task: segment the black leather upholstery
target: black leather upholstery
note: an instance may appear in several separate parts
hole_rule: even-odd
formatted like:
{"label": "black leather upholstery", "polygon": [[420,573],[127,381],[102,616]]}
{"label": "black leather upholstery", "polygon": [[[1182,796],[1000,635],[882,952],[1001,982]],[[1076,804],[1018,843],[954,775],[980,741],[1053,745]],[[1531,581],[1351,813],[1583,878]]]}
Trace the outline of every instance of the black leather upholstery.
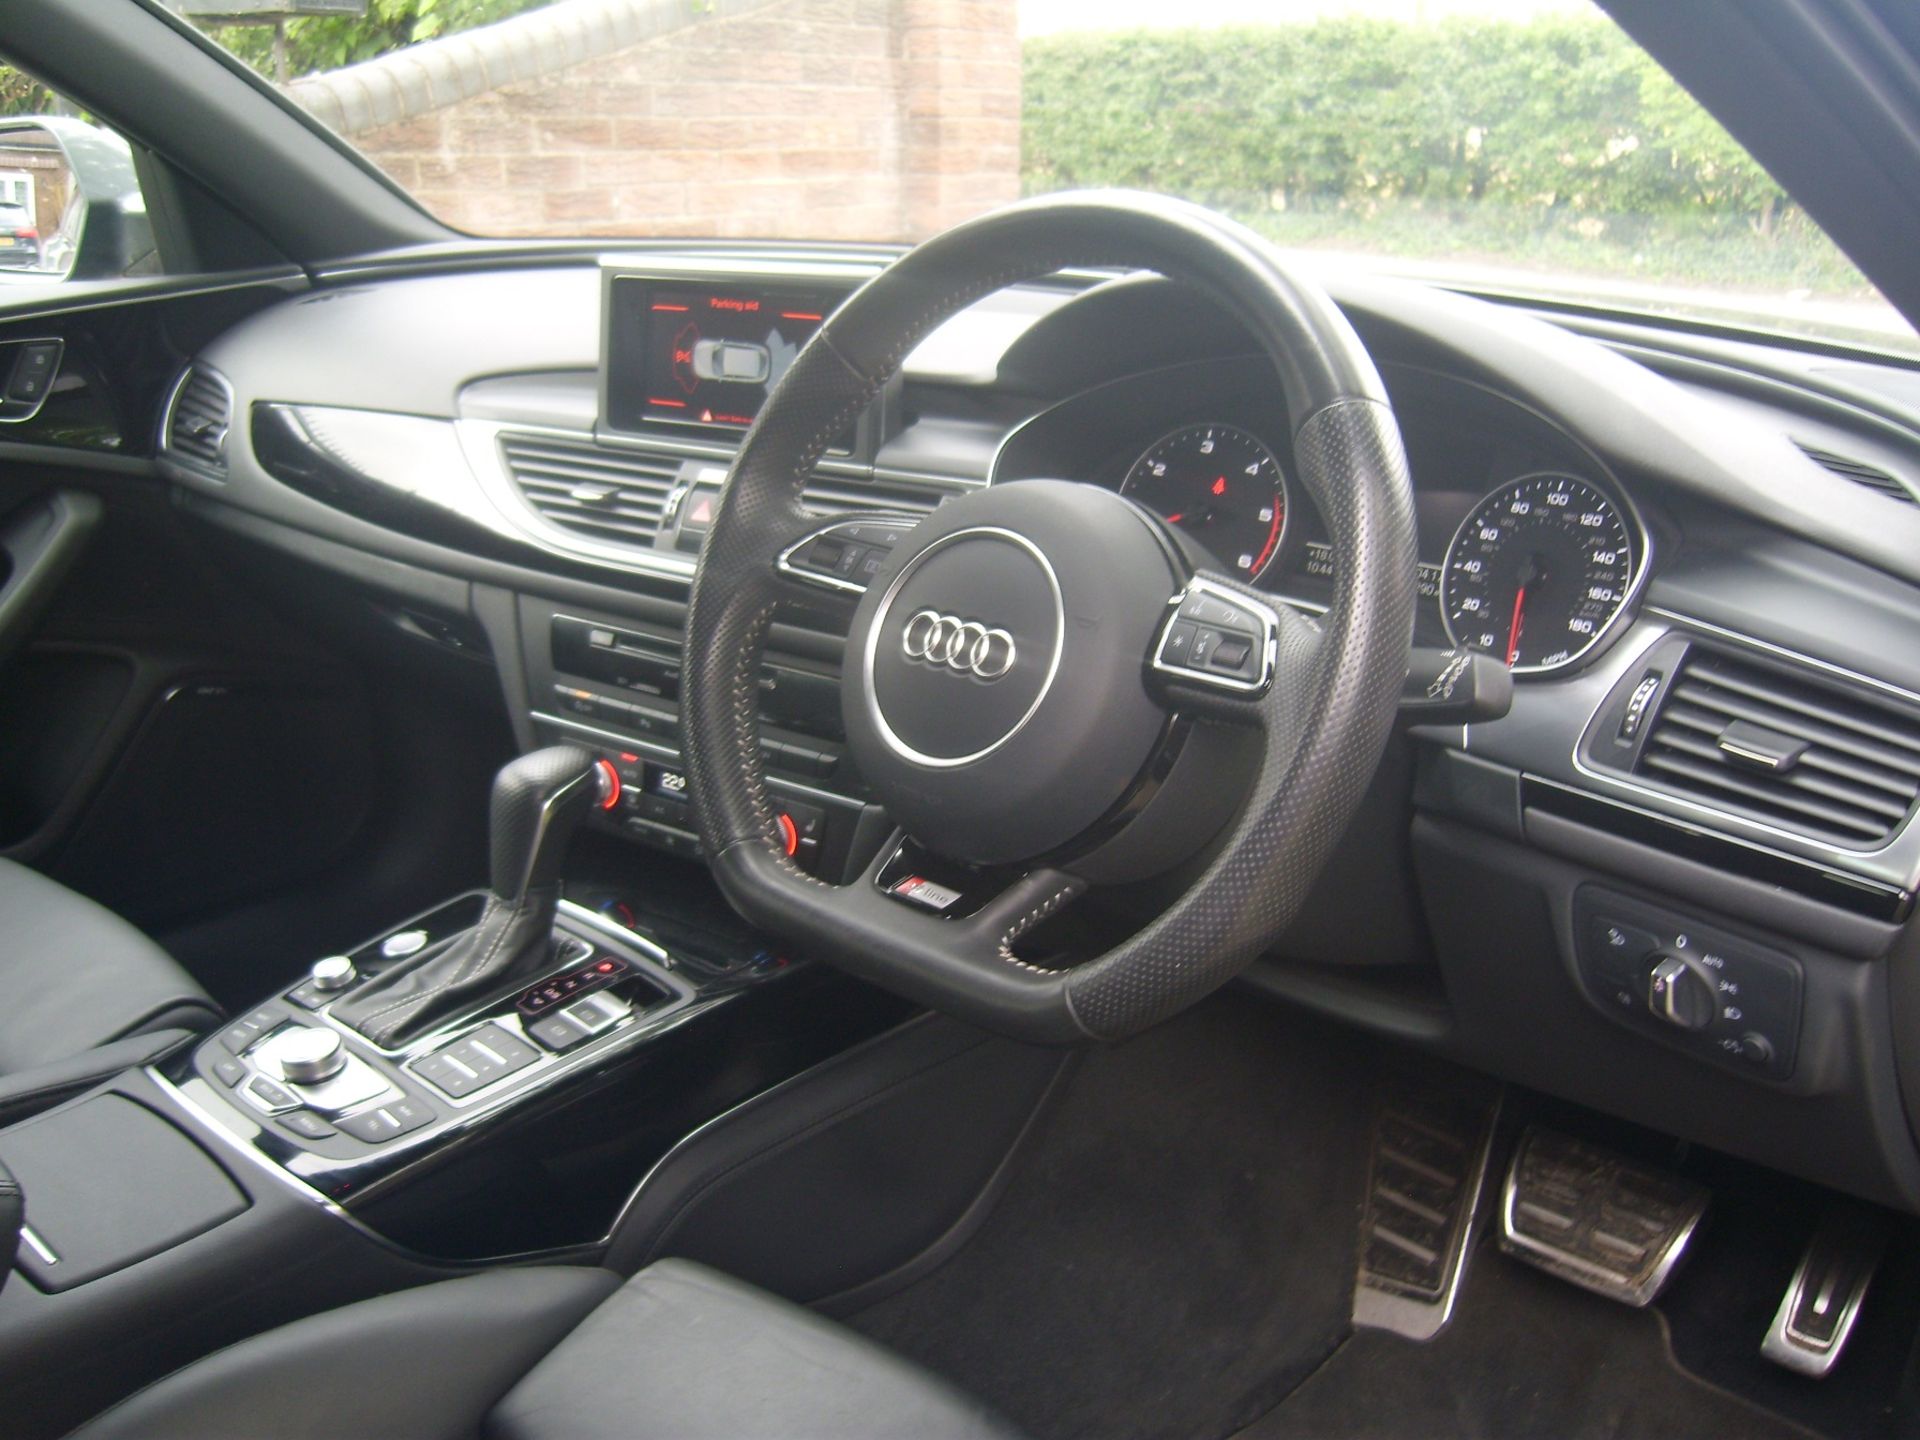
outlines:
{"label": "black leather upholstery", "polygon": [[601,1306],[511,1391],[486,1424],[488,1440],[559,1440],[563,1437],[623,1437],[629,1440],[749,1440],[757,1437],[857,1440],[861,1437],[915,1437],[919,1440],[1002,1440],[1016,1433],[980,1402],[846,1328],[703,1266],[669,1259],[648,1267]]}
{"label": "black leather upholstery", "polygon": [[513,1270],[436,1284],[343,1308],[247,1340],[162,1380],[76,1431],[71,1440],[226,1440],[326,1440],[404,1437],[408,1440],[758,1440],[762,1437],[913,1437],[917,1440],[1010,1440],[1016,1433],[980,1403],[836,1324],[701,1266],[664,1260],[623,1284],[608,1270],[550,1268]]}
{"label": "black leather upholstery", "polygon": [[619,1287],[618,1276],[595,1268],[502,1271],[425,1286],[334,1310],[253,1337],[187,1367],[129,1398],[75,1432],[74,1440],[242,1440],[348,1440],[473,1440],[490,1408],[571,1329]]}
{"label": "black leather upholstery", "polygon": [[154,943],[106,909],[23,866],[0,860],[0,1015],[0,1125],[11,1122],[81,1090],[131,1064],[144,1063],[192,1032],[204,1030],[220,1019],[219,1009],[182,968]]}

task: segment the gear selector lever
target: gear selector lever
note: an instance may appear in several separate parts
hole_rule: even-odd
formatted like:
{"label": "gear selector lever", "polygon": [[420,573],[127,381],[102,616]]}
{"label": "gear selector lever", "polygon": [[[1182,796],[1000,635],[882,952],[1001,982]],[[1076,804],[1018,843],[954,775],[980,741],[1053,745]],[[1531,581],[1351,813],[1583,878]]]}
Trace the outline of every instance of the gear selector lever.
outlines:
{"label": "gear selector lever", "polygon": [[439,946],[422,951],[417,961],[390,969],[333,1007],[332,1016],[383,1048],[394,1048],[517,978],[533,978],[551,961],[560,870],[572,830],[594,805],[603,802],[616,781],[609,770],[590,753],[573,746],[554,746],[526,754],[501,769],[493,785],[490,819],[490,892],[478,923]]}

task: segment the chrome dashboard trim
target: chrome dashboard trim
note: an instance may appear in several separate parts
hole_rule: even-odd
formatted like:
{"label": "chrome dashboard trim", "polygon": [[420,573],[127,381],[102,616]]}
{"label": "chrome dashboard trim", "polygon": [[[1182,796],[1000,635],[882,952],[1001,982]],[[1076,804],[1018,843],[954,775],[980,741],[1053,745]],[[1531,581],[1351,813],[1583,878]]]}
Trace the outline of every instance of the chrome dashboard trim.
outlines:
{"label": "chrome dashboard trim", "polygon": [[522,434],[595,444],[600,443],[592,432],[528,424],[464,418],[453,421],[460,447],[484,496],[514,533],[540,549],[563,558],[681,582],[690,582],[696,565],[694,558],[669,551],[655,551],[597,541],[565,531],[545,520],[525,498],[513,480],[502,454],[501,439],[504,434]]}
{"label": "chrome dashboard trim", "polygon": [[161,415],[155,446],[155,457],[180,467],[195,476],[223,486],[231,480],[231,461],[230,456],[223,467],[217,467],[183,454],[167,444],[176,408],[190,378],[198,371],[215,381],[226,395],[228,406],[228,422],[221,435],[220,450],[225,457],[236,423],[236,394],[231,383],[224,374],[207,362],[196,358],[185,366],[169,390]]}

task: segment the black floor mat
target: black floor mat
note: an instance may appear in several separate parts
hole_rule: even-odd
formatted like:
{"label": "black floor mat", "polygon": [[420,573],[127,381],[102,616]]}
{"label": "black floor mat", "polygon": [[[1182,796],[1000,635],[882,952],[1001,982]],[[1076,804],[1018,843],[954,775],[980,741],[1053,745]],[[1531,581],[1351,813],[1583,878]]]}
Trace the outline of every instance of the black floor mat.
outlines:
{"label": "black floor mat", "polygon": [[952,1260],[905,1291],[852,1318],[855,1326],[990,1400],[1041,1440],[1075,1437],[1223,1437],[1271,1408],[1335,1349],[1346,1330],[1378,1046],[1325,1023],[1228,996],[1131,1041],[1090,1055],[1060,1105],[1046,1118],[1002,1199],[979,1233]]}
{"label": "black floor mat", "polygon": [[1360,1332],[1283,1403],[1237,1438],[1243,1440],[1506,1440],[1510,1437],[1551,1437],[1555,1440],[1699,1440],[1703,1437],[1740,1437],[1744,1440],[1803,1440],[1808,1433],[1688,1376],[1673,1361],[1662,1316],[1591,1296],[1483,1246],[1475,1257],[1453,1324],[1429,1344],[1420,1345],[1380,1332]]}

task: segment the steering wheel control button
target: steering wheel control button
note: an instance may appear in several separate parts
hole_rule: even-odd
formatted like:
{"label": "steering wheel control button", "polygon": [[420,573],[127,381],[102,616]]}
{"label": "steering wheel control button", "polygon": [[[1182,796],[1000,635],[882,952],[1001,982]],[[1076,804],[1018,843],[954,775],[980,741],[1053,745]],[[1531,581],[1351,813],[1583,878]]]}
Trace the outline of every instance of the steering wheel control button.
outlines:
{"label": "steering wheel control button", "polygon": [[459,1099],[533,1064],[540,1058],[538,1051],[500,1026],[492,1023],[415,1062],[412,1069],[451,1097]]}
{"label": "steering wheel control button", "polygon": [[1154,668],[1187,681],[1211,685],[1241,693],[1260,693],[1270,683],[1272,660],[1278,629],[1277,613],[1227,592],[1197,576],[1176,600],[1174,612],[1165,625],[1154,654]]}
{"label": "steering wheel control button", "polygon": [[311,1140],[325,1139],[337,1133],[334,1127],[310,1110],[300,1109],[278,1117],[277,1123],[304,1139]]}
{"label": "steering wheel control button", "polygon": [[1788,955],[1649,904],[1588,887],[1576,892],[1574,903],[1576,958],[1583,986],[1600,1009],[1615,1021],[1685,1049],[1704,1060],[1776,1081],[1792,1076],[1801,1018],[1802,973],[1799,961]]}
{"label": "steering wheel control button", "polygon": [[779,556],[775,567],[788,576],[826,588],[862,594],[870,582],[886,567],[893,549],[903,541],[915,522],[857,521],[832,525],[797,543]]}
{"label": "steering wheel control button", "polygon": [[338,1129],[368,1144],[381,1144],[428,1125],[434,1118],[434,1111],[424,1102],[412,1097],[403,1096],[338,1121]]}

